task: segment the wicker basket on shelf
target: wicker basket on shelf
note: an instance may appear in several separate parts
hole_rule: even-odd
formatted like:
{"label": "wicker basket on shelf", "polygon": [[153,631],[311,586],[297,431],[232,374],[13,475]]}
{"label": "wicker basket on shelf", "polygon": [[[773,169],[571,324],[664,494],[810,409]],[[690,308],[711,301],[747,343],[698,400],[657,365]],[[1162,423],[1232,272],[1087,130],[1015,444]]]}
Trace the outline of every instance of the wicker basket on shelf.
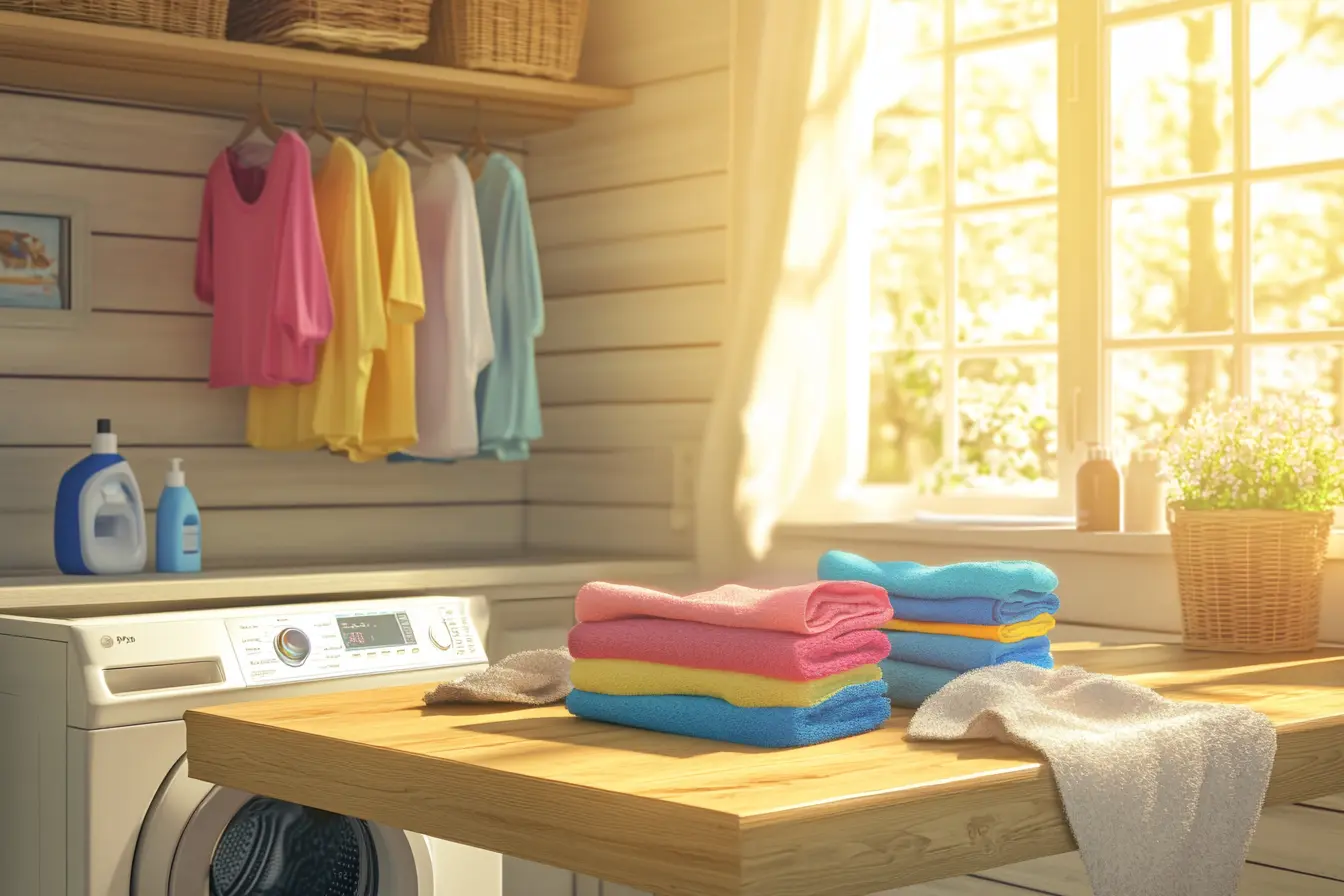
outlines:
{"label": "wicker basket on shelf", "polygon": [[588,0],[436,0],[428,42],[420,55],[423,60],[439,65],[540,77],[569,82],[577,76],[588,15]]}
{"label": "wicker basket on shelf", "polygon": [[11,11],[104,24],[143,28],[167,33],[221,39],[225,36],[229,0],[0,0],[0,11]]}
{"label": "wicker basket on shelf", "polygon": [[1184,646],[1191,649],[1233,652],[1270,653],[1313,650],[1318,640],[1324,560],[1334,513],[1272,510],[1186,510],[1173,505],[1169,518],[1181,609]]}
{"label": "wicker basket on shelf", "polygon": [[229,13],[228,34],[230,39],[261,44],[314,47],[330,51],[348,51],[368,54],[414,50],[423,46],[428,38],[430,13],[433,0],[233,0]]}

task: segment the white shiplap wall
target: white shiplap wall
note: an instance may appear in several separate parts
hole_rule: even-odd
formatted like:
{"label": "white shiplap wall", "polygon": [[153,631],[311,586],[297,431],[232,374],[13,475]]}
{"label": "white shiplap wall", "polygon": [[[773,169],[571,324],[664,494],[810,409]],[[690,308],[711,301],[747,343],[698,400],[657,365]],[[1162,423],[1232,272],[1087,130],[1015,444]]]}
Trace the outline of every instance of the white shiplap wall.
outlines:
{"label": "white shiplap wall", "polygon": [[[326,454],[269,454],[244,447],[244,390],[206,388],[210,315],[192,296],[192,270],[202,179],[212,159],[238,132],[237,120],[0,91],[0,210],[11,193],[77,198],[87,205],[92,235],[89,278],[94,312],[81,329],[0,329],[0,573],[52,568],[51,517],[60,472],[86,452],[96,418],[110,416],[151,508],[156,503],[170,456],[185,457],[189,483],[203,511],[206,565],[214,567],[439,560],[462,555],[522,550],[524,531],[524,467],[488,462],[453,465],[355,464]],[[562,363],[549,365],[551,396],[583,395],[584,370]]]}
{"label": "white shiplap wall", "polygon": [[[687,555],[691,552],[688,504],[703,425],[718,377],[720,344],[727,315],[726,277],[729,123],[729,40],[731,4],[722,0],[594,0],[584,50],[583,81],[635,88],[632,106],[585,116],[572,128],[530,140],[527,172],[546,292],[547,330],[537,346],[545,433],[527,470],[527,540],[530,547]],[[558,375],[572,388],[560,389]]]}

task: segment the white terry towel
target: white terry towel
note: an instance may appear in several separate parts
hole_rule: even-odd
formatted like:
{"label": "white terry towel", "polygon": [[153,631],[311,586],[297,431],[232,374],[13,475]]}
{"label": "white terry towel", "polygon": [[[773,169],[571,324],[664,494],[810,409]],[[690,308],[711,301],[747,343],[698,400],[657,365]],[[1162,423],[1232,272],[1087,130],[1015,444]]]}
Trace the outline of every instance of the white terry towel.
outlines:
{"label": "white terry towel", "polygon": [[513,654],[483,670],[470,673],[455,681],[441,683],[423,697],[426,704],[458,703],[511,703],[540,706],[564,700],[571,691],[570,674],[572,658],[566,648],[525,651]]}
{"label": "white terry towel", "polygon": [[907,731],[914,740],[994,739],[1032,748],[1047,759],[1096,896],[1234,896],[1266,792],[1276,748],[1276,733],[1268,718],[1245,707],[1170,700],[1141,685],[1071,666],[1050,670],[1015,662],[973,670],[956,678],[928,699],[914,714]]}

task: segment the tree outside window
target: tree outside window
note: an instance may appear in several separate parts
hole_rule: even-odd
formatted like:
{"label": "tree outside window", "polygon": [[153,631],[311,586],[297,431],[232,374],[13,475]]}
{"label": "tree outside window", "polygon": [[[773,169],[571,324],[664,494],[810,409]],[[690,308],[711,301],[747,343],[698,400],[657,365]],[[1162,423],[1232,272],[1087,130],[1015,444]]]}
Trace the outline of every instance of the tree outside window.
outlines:
{"label": "tree outside window", "polygon": [[1074,447],[1082,440],[1108,441],[1120,454],[1159,441],[1205,399],[1307,390],[1344,412],[1344,0],[1225,0],[1214,2],[1103,0],[882,0],[874,19],[873,60],[885,90],[873,148],[884,207],[872,267],[866,481],[922,493],[930,504],[960,496],[983,508],[1069,510]]}

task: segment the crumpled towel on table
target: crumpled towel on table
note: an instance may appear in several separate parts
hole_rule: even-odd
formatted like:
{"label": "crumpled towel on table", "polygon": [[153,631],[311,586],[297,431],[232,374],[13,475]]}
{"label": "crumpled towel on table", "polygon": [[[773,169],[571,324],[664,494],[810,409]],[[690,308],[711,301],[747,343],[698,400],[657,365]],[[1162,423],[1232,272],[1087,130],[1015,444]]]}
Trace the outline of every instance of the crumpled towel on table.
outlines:
{"label": "crumpled towel on table", "polygon": [[1067,666],[1051,671],[1017,662],[963,672],[927,699],[910,720],[907,733],[911,740],[953,740],[990,738],[1031,748],[1044,755],[1055,778],[1069,823],[1096,896],[1234,896],[1263,803],[1276,750],[1276,734],[1270,719],[1246,707],[1170,700],[1136,683]]}
{"label": "crumpled towel on table", "polygon": [[573,660],[566,648],[525,651],[513,654],[483,670],[472,672],[457,680],[442,683],[423,696],[426,704],[457,704],[508,703],[539,706],[563,701],[571,692],[570,671]]}

